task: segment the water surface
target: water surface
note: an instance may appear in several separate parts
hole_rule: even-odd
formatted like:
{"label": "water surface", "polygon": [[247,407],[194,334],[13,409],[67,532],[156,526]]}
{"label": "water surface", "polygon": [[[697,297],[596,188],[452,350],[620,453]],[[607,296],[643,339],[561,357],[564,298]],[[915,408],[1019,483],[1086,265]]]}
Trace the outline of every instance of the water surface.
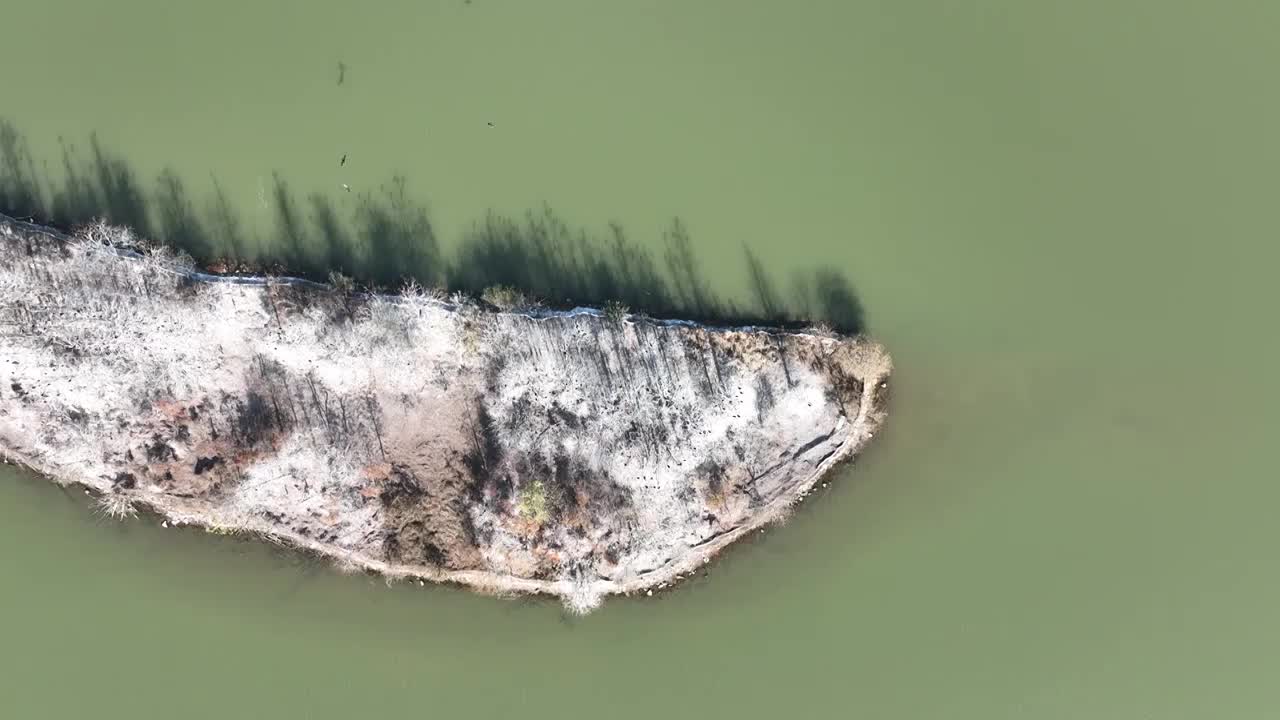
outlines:
{"label": "water surface", "polygon": [[785,527],[729,554],[709,578],[659,601],[617,600],[585,619],[566,618],[557,606],[346,577],[265,546],[95,518],[83,497],[4,469],[0,491],[0,705],[10,717],[347,717],[365,713],[492,717],[1204,718],[1266,718],[1279,703],[1280,580],[1274,570],[1276,486],[1270,436],[1275,427],[1275,177],[1280,101],[1272,80],[1280,7],[1246,2],[605,2],[484,0],[417,3],[119,1],[104,5],[48,0],[6,8],[2,115],[23,135],[44,192],[66,187],[62,145],[78,168],[93,167],[93,145],[126,166],[149,224],[182,230],[164,210],[177,181],[214,250],[218,190],[249,252],[278,250],[279,181],[286,183],[310,244],[326,203],[340,224],[399,175],[408,206],[425,208],[442,252],[452,251],[487,210],[511,215],[546,205],[573,226],[606,235],[610,221],[659,258],[673,217],[683,221],[709,289],[727,302],[754,303],[743,243],[781,287],[816,267],[837,272],[858,291],[871,332],[891,347],[897,363],[891,425],[870,451]]}

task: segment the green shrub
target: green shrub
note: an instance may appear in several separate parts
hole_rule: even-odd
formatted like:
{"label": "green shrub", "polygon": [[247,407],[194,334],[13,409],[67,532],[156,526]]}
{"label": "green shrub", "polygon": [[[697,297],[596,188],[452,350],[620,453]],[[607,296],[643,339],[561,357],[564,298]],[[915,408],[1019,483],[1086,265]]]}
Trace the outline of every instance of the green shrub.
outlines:
{"label": "green shrub", "polygon": [[551,514],[545,486],[541,480],[536,480],[531,483],[524,485],[518,492],[516,507],[519,516],[531,519],[539,524],[543,524],[549,519]]}
{"label": "green shrub", "polygon": [[354,280],[350,277],[336,271],[330,271],[328,278],[329,282],[337,292],[344,294],[350,294],[354,289]]}
{"label": "green shrub", "polygon": [[521,292],[509,286],[500,285],[486,287],[480,296],[483,301],[501,310],[509,311],[526,307],[530,304],[528,298]]}
{"label": "green shrub", "polygon": [[621,302],[614,300],[610,300],[604,305],[603,312],[606,319],[610,324],[621,325],[629,314],[630,310],[629,306]]}

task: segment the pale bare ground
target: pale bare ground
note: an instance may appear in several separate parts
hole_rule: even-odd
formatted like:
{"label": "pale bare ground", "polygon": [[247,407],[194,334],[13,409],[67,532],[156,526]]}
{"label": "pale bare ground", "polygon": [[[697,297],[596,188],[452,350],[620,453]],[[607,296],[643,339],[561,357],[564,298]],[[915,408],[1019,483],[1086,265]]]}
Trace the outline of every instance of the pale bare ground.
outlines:
{"label": "pale bare ground", "polygon": [[447,298],[413,289],[397,297],[352,295],[283,280],[228,282],[192,277],[189,265],[160,251],[144,258],[123,256],[102,241],[119,242],[119,230],[98,227],[75,239],[8,222],[1,247],[0,443],[11,457],[60,482],[89,486],[114,508],[148,507],[171,522],[226,532],[250,532],[332,558],[341,566],[404,578],[456,583],[489,593],[547,593],[584,612],[610,594],[645,592],[677,582],[743,535],[778,520],[836,466],[857,454],[883,424],[891,363],[882,346],[863,338],[659,322],[633,316],[610,319],[599,313],[498,312],[461,297]]}

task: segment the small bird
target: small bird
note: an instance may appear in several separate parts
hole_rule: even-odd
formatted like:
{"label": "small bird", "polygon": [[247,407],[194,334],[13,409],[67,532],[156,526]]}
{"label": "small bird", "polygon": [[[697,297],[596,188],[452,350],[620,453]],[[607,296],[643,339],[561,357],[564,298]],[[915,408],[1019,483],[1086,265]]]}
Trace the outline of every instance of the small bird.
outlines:
{"label": "small bird", "polygon": [[344,154],[341,158],[340,163],[340,167],[345,165],[345,163],[347,160],[348,155]]}
{"label": "small bird", "polygon": [[490,121],[491,122],[487,122],[488,127],[495,127],[494,123]]}
{"label": "small bird", "polygon": [[351,189],[349,185],[345,183],[341,183],[341,187],[348,192],[351,192]]}

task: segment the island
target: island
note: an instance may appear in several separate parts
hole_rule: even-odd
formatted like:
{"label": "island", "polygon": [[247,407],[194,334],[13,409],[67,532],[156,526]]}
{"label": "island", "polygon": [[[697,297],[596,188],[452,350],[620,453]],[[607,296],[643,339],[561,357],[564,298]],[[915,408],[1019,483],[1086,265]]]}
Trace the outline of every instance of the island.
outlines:
{"label": "island", "polygon": [[0,446],[5,456],[65,485],[82,485],[105,514],[120,518],[144,512],[165,525],[190,525],[221,533],[246,533],[330,558],[340,567],[414,581],[455,583],[492,594],[552,594],[576,611],[589,611],[610,594],[651,594],[689,577],[732,542],[779,520],[869,442],[886,420],[891,358],[875,341],[819,328],[722,327],[645,317],[613,302],[601,308],[540,307],[513,288],[495,287],[477,298],[407,283],[395,292],[367,292],[336,272],[328,284],[279,275],[244,276],[214,273],[167,247],[147,245],[125,229],[97,223],[66,233],[0,215]]}

